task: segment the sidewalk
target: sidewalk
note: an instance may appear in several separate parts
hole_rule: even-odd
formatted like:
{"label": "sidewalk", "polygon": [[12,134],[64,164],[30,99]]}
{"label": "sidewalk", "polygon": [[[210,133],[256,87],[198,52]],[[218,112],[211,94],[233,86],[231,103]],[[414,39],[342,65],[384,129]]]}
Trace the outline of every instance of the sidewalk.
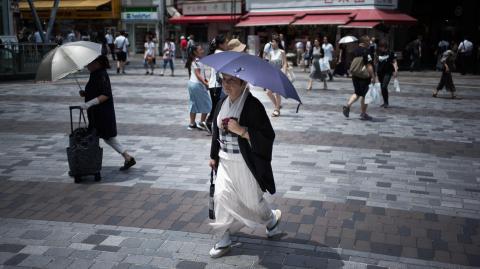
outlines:
{"label": "sidewalk", "polygon": [[[456,77],[459,100],[431,97],[431,89],[439,80],[434,76],[417,77],[408,73],[401,73],[402,93],[391,92],[391,109],[373,106],[368,110],[375,119],[367,123],[358,119],[359,105],[354,106],[349,119],[342,117],[341,107],[352,92],[351,79],[339,78],[328,84],[329,90],[319,90],[321,83],[316,83],[312,92],[305,91],[308,75],[296,69],[297,79],[294,83],[304,104],[297,115],[295,101],[284,100],[281,118],[270,118],[276,133],[272,164],[278,192],[265,198],[284,212],[280,227],[284,234],[272,239],[266,238],[264,229],[244,229],[233,237],[235,245],[228,256],[212,260],[207,253],[215,242],[208,224],[208,155],[211,137],[200,131],[188,131],[188,100],[186,71],[178,61],[174,77],[145,76],[139,60],[135,58],[127,68],[127,75],[116,75],[114,69],[110,70],[120,140],[136,158],[139,163],[126,173],[117,171],[122,162],[120,156],[104,144],[103,180],[98,184],[87,178],[83,184],[74,184],[68,173],[65,149],[69,127],[68,106],[81,102],[74,79],[66,79],[54,84],[34,84],[29,81],[0,84],[0,264],[0,268],[366,268],[480,268],[480,107],[480,77]],[[268,114],[274,109],[262,89],[252,89],[253,94],[263,102]],[[81,74],[78,79],[83,86],[87,80],[86,74]]]}

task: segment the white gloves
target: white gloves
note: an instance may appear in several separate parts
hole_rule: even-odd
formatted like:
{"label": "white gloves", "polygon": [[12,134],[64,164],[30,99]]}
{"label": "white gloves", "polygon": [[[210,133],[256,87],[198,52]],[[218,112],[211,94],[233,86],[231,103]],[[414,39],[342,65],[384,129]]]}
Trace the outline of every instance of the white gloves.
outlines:
{"label": "white gloves", "polygon": [[99,104],[99,102],[98,98],[95,98],[85,103],[80,104],[80,107],[85,110],[87,110],[91,107]]}

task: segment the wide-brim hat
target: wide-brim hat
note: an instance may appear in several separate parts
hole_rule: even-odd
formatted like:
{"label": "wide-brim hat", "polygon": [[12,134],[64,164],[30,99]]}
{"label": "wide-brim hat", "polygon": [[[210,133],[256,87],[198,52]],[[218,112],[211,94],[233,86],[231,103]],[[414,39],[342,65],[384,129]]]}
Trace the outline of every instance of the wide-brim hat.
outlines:
{"label": "wide-brim hat", "polygon": [[229,51],[243,52],[245,50],[246,46],[246,45],[237,39],[233,39],[229,41],[227,45]]}

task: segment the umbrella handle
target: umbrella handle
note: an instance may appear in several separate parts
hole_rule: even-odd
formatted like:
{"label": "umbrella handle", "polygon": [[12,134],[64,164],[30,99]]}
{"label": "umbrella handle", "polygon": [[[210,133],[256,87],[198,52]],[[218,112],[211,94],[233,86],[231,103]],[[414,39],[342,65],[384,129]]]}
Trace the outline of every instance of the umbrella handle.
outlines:
{"label": "umbrella handle", "polygon": [[302,105],[302,103],[299,103],[297,106],[296,113],[298,113],[300,105]]}
{"label": "umbrella handle", "polygon": [[80,90],[83,90],[79,83],[77,78],[75,74],[73,74],[73,75],[78,86]]}

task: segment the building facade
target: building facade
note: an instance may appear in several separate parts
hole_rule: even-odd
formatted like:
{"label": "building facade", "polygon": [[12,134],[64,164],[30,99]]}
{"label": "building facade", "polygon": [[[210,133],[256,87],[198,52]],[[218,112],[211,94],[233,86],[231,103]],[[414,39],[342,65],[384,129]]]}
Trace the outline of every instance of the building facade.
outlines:
{"label": "building facade", "polygon": [[[91,40],[95,40],[95,33],[103,33],[109,28],[118,29],[120,21],[120,12],[121,0],[61,0],[57,11],[55,23],[52,33],[57,34],[65,34],[73,30],[79,31],[82,36]],[[46,29],[54,1],[34,1],[35,8],[43,26]],[[34,19],[29,5],[27,0],[22,0],[18,3],[23,26],[30,29],[35,29]]]}
{"label": "building facade", "polygon": [[163,12],[164,1],[158,0],[122,0],[122,10],[121,14],[122,22],[122,29],[125,29],[129,35],[129,40],[131,44],[130,51],[133,54],[144,53],[144,44],[148,35],[153,35],[157,41],[162,41],[162,27],[164,10]]}

